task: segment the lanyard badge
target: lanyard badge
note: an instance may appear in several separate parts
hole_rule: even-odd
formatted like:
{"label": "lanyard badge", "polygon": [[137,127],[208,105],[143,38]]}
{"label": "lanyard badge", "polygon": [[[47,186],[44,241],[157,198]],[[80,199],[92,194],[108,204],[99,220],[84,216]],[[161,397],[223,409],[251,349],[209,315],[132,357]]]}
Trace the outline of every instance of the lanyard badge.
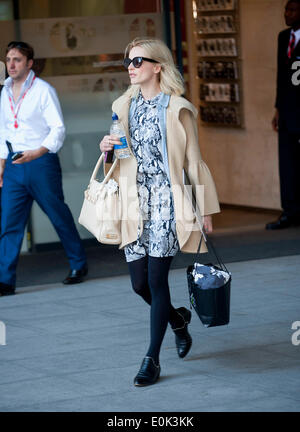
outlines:
{"label": "lanyard badge", "polygon": [[32,86],[36,77],[35,75],[31,83],[29,88],[25,91],[18,106],[16,112],[14,109],[12,99],[10,95],[9,98],[11,110],[13,114],[15,120],[14,125],[14,127],[17,129],[19,127],[17,119],[18,114],[23,101],[26,95]]}

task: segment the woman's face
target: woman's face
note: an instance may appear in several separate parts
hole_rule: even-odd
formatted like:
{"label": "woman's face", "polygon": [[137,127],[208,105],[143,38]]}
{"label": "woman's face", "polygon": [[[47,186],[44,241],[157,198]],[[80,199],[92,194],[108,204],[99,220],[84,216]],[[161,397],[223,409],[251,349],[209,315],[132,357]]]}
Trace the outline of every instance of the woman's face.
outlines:
{"label": "woman's face", "polygon": [[[160,64],[146,61],[143,61],[142,65],[138,68],[135,68],[132,63],[128,66],[128,71],[131,84],[138,84],[142,86],[146,84],[146,85],[151,83],[156,84],[159,80],[159,73],[161,69]],[[129,53],[129,58],[132,59],[135,57],[144,57],[151,58],[142,47],[137,46],[132,48]]]}

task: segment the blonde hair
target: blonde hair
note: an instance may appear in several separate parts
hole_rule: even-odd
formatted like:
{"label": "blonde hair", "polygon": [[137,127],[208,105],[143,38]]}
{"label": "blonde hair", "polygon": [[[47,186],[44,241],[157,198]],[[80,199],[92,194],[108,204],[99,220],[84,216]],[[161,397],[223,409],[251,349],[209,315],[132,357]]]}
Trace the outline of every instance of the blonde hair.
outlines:
{"label": "blonde hair", "polygon": [[[183,78],[175,65],[171,52],[165,43],[159,39],[141,38],[138,37],[128,44],[125,50],[124,57],[128,57],[132,48],[136,47],[140,47],[144,49],[147,57],[157,61],[161,66],[161,70],[159,76],[159,80],[161,91],[166,94],[181,96],[185,91]],[[136,97],[140,89],[140,85],[131,85],[125,93],[131,97]]]}

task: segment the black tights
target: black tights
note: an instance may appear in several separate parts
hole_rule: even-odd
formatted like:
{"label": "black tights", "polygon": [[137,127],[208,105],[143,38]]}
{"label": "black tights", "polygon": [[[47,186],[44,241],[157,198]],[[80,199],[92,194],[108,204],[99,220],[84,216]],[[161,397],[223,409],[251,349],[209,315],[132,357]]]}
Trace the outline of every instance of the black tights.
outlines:
{"label": "black tights", "polygon": [[183,325],[182,318],[175,310],[171,303],[168,281],[168,275],[172,259],[172,257],[158,258],[156,257],[146,256],[142,258],[128,263],[133,290],[142,297],[151,307],[150,317],[151,329],[151,340],[147,355],[153,358],[157,365],[159,362],[159,354],[161,346],[166,330],[168,321],[174,329]]}

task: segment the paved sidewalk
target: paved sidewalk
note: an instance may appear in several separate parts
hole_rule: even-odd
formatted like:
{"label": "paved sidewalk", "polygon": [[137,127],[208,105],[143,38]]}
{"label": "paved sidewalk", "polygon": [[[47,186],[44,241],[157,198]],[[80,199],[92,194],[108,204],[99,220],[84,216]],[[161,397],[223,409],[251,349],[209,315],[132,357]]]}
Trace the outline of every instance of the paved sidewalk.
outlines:
{"label": "paved sidewalk", "polygon": [[[194,312],[190,328],[194,345],[185,360],[177,358],[173,332],[168,328],[161,355],[161,378],[156,385],[137,389],[132,384],[148,345],[149,309],[131,290],[129,278],[125,276],[89,280],[76,286],[64,286],[60,283],[18,289],[18,295],[0,298],[0,320],[6,324],[6,345],[0,345],[0,411],[130,411],[178,412],[183,411],[300,411],[300,345],[292,345],[292,323],[300,320],[300,286],[299,279],[300,255],[227,264],[233,274],[231,312],[231,323],[227,326],[205,329]],[[177,269],[170,272],[170,282],[174,307],[188,306],[185,269]],[[293,338],[300,341],[300,333]]]}

